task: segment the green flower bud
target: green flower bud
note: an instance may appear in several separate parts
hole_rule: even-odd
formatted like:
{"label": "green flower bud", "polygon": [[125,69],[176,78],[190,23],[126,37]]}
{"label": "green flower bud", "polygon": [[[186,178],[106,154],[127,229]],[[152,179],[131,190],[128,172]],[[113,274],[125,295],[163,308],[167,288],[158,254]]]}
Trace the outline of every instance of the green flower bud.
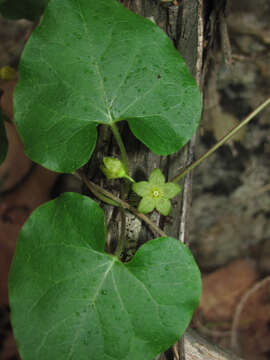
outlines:
{"label": "green flower bud", "polygon": [[119,159],[111,157],[104,157],[103,161],[105,165],[101,165],[101,169],[105,176],[109,179],[126,178],[132,182],[134,182],[134,180],[130,177],[127,174],[123,164]]}

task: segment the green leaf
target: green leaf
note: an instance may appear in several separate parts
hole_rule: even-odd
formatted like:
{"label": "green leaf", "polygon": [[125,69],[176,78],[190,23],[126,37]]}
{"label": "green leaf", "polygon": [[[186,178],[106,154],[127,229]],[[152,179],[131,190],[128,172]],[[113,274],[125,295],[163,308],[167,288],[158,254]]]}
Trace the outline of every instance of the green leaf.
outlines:
{"label": "green leaf", "polygon": [[2,164],[6,157],[8,150],[8,141],[4,124],[4,116],[0,108],[0,164]]}
{"label": "green leaf", "polygon": [[201,291],[201,282],[199,270],[188,248],[175,239],[169,238],[161,238],[150,241],[140,248],[131,262],[124,264],[113,256],[104,253],[105,235],[104,215],[95,201],[78,194],[66,193],[34,211],[24,226],[20,234],[11,270],[9,288],[13,329],[20,353],[23,360],[76,360],[136,360],[140,359],[152,360],[156,354],[167,348],[179,338],[186,328],[197,305]]}
{"label": "green leaf", "polygon": [[27,43],[20,64],[20,79],[15,92],[15,121],[29,157],[33,160],[50,169],[61,172],[71,172],[79,168],[89,160],[96,143],[96,128],[98,124],[110,125],[121,120],[127,120],[133,133],[154,152],[165,155],[175,152],[191,138],[198,124],[201,110],[201,95],[183,60],[173,46],[169,38],[152,22],[129,11],[115,0],[58,0],[50,2],[41,22]]}
{"label": "green leaf", "polygon": [[25,18],[34,21],[38,19],[42,14],[47,5],[49,0],[37,0],[39,1],[33,0],[0,0],[0,13],[5,17],[13,19],[18,19]]}

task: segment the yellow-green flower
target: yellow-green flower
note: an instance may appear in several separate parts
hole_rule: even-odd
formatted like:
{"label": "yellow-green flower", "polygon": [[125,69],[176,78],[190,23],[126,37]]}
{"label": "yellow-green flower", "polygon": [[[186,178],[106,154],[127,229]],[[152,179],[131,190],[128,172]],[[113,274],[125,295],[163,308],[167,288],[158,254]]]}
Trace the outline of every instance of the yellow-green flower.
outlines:
{"label": "yellow-green flower", "polygon": [[132,182],[134,182],[134,180],[130,177],[127,174],[123,164],[119,159],[111,157],[104,157],[103,161],[105,165],[101,165],[101,169],[102,171],[108,179],[126,178]]}
{"label": "yellow-green flower", "polygon": [[172,182],[165,183],[165,178],[160,169],[154,169],[151,174],[148,182],[144,181],[133,184],[132,188],[135,193],[142,197],[138,207],[138,211],[145,214],[151,212],[156,208],[160,213],[164,215],[168,215],[171,209],[171,204],[170,199],[174,197],[181,191],[181,187],[177,184]]}

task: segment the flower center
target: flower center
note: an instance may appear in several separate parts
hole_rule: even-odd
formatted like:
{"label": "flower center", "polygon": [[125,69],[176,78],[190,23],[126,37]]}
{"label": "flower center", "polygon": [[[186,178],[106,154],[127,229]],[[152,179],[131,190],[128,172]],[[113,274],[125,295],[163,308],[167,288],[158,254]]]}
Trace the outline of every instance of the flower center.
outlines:
{"label": "flower center", "polygon": [[158,188],[154,188],[153,190],[152,188],[151,194],[153,198],[159,198],[161,196],[161,192]]}

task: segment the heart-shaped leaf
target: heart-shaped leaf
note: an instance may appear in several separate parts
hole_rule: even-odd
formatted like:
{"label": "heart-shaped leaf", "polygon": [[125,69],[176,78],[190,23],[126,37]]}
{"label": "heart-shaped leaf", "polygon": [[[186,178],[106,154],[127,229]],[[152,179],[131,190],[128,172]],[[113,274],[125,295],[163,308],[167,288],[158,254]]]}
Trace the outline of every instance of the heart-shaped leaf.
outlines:
{"label": "heart-shaped leaf", "polygon": [[[8,148],[8,141],[4,124],[4,116],[0,108],[0,165],[5,159],[7,154]],[[0,189],[1,187],[1,182],[0,184]]]}
{"label": "heart-shaped leaf", "polygon": [[200,93],[184,62],[166,35],[152,22],[129,11],[115,0],[59,0],[50,2],[40,25],[33,33],[25,48],[20,65],[20,80],[15,91],[15,121],[30,158],[48,168],[60,172],[71,172],[82,166],[89,160],[96,143],[96,125],[101,124],[111,125],[121,120],[127,120],[133,133],[155,153],[165,155],[175,152],[189,140],[194,133],[199,121],[201,105]]}
{"label": "heart-shaped leaf", "polygon": [[105,233],[104,217],[100,207],[92,200],[79,194],[67,193],[39,208],[29,218],[20,234],[11,270],[9,289],[13,328],[21,356],[23,360],[72,360],[136,360],[140,359],[152,360],[154,356],[176,341],[185,330],[198,303],[201,290],[200,273],[189,250],[178,241],[172,238],[161,238],[149,241],[139,249],[130,263],[124,264],[113,256],[104,253]]}
{"label": "heart-shaped leaf", "polygon": [[37,0],[39,1],[33,0],[0,0],[0,13],[5,17],[7,17],[13,19],[18,19],[25,18],[33,21],[37,19],[41,15],[48,3],[48,0]]}

